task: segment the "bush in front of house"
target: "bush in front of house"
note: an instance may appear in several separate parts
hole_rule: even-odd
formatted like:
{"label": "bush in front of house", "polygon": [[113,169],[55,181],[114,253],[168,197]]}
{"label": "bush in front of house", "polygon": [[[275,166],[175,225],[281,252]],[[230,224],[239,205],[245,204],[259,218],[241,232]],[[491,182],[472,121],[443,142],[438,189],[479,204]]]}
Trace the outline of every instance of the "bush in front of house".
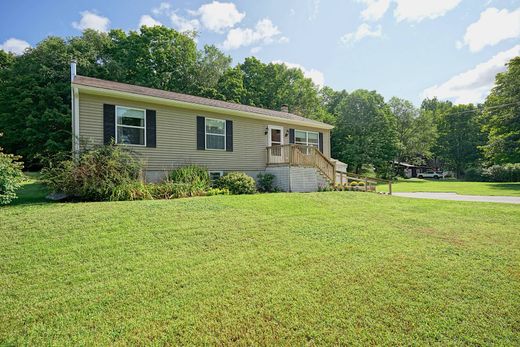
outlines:
{"label": "bush in front of house", "polygon": [[214,184],[216,188],[228,189],[231,194],[254,194],[256,191],[256,184],[253,178],[242,172],[231,172],[217,179]]}
{"label": "bush in front of house", "polygon": [[78,158],[71,158],[50,163],[48,167],[42,169],[42,179],[54,192],[66,194],[82,200],[93,201],[120,200],[147,196],[140,181],[142,166],[130,151],[120,146],[110,145],[103,145],[90,148],[80,153]]}
{"label": "bush in front of house", "polygon": [[257,176],[257,182],[258,190],[261,192],[274,192],[278,191],[278,189],[274,184],[275,175],[271,173],[259,173]]}
{"label": "bush in front of house", "polygon": [[170,172],[169,176],[169,180],[174,183],[188,184],[200,190],[208,190],[210,186],[210,178],[209,173],[207,169],[198,165],[190,164],[176,169]]}
{"label": "bush in front of house", "polygon": [[12,200],[17,198],[16,191],[19,188],[24,176],[22,172],[23,164],[17,160],[21,157],[10,154],[3,153],[3,150],[0,146],[0,205],[9,204]]}
{"label": "bush in front of house", "polygon": [[466,169],[464,173],[464,179],[465,181],[478,182],[485,181],[486,179],[484,176],[482,168],[478,167],[471,167],[467,169]]}

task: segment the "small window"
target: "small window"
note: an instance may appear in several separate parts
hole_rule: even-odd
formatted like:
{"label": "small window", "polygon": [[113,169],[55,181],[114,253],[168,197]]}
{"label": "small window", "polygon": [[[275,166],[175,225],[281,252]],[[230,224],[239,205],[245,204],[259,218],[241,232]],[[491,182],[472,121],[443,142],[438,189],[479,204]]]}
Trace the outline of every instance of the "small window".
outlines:
{"label": "small window", "polygon": [[144,146],[146,142],[145,136],[146,133],[145,110],[118,106],[116,108],[116,129],[117,127],[116,136],[116,143],[120,144]]}
{"label": "small window", "polygon": [[209,171],[210,180],[212,181],[216,181],[218,179],[223,176],[223,171]]}
{"label": "small window", "polygon": [[206,149],[225,150],[226,140],[226,124],[225,120],[213,119],[209,118],[205,118],[206,145]]}

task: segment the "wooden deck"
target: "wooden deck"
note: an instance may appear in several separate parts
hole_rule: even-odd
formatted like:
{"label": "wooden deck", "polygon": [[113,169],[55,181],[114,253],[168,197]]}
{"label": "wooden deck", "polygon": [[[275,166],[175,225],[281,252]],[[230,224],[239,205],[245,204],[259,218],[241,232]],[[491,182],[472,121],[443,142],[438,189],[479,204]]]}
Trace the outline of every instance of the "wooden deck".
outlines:
{"label": "wooden deck", "polygon": [[267,166],[289,166],[312,167],[317,169],[330,181],[332,185],[349,186],[349,182],[363,182],[365,187],[361,188],[366,191],[370,190],[371,186],[375,192],[375,187],[379,182],[383,182],[389,184],[389,193],[392,193],[391,181],[374,178],[370,177],[366,177],[344,171],[337,170],[335,162],[321,153],[317,147],[295,144],[288,144],[284,145],[279,145],[271,146],[266,148],[267,154]]}

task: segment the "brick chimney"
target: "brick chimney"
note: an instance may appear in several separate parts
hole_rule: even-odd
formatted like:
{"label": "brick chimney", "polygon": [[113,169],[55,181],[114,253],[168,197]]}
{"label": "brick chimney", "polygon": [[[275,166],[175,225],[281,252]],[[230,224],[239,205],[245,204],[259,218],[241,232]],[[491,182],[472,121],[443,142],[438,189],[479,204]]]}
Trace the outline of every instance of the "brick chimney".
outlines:
{"label": "brick chimney", "polygon": [[289,111],[288,105],[287,104],[283,104],[281,107],[281,112],[283,112],[288,113]]}

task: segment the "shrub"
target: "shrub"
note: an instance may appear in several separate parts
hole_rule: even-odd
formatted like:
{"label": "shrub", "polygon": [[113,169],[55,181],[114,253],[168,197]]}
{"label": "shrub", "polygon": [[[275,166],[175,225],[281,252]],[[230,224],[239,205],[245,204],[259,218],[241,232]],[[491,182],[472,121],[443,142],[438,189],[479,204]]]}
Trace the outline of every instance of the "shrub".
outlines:
{"label": "shrub", "polygon": [[464,179],[467,181],[471,181],[476,182],[483,181],[486,179],[484,178],[482,169],[479,167],[471,167],[465,170]]}
{"label": "shrub", "polygon": [[120,146],[110,145],[92,147],[80,153],[77,159],[68,159],[59,161],[55,164],[51,164],[42,170],[42,180],[55,192],[61,192],[86,200],[95,201],[117,199],[124,196],[130,196],[135,189],[141,175],[141,164],[129,151]]}
{"label": "shrub", "polygon": [[152,199],[152,195],[149,189],[150,185],[147,185],[142,182],[139,181],[135,182],[125,183],[114,188],[110,197],[110,201],[124,201],[143,200],[147,200]]}
{"label": "shrub", "polygon": [[256,192],[256,184],[253,178],[242,172],[231,172],[221,177],[215,182],[215,187],[223,189],[223,188],[228,189],[231,194],[252,194]]}
{"label": "shrub", "polygon": [[19,187],[23,179],[23,175],[22,171],[23,165],[22,163],[18,161],[21,157],[10,154],[3,153],[3,150],[0,146],[0,205],[9,204],[12,200],[17,198],[16,191]]}
{"label": "shrub", "polygon": [[258,190],[261,192],[274,192],[278,190],[274,185],[274,183],[275,175],[270,173],[259,173],[257,176],[257,182]]}
{"label": "shrub", "polygon": [[189,184],[197,189],[202,190],[207,190],[210,186],[210,178],[209,173],[207,169],[197,165],[187,165],[174,170],[170,173],[169,178],[173,183],[180,183]]}
{"label": "shrub", "polygon": [[222,195],[229,195],[230,193],[228,189],[224,188],[210,188],[206,193],[207,196]]}
{"label": "shrub", "polygon": [[357,187],[358,186],[358,182],[356,181],[352,181],[350,184],[351,187]]}
{"label": "shrub", "polygon": [[516,163],[514,164],[494,165],[490,167],[483,170],[483,175],[486,179],[490,181],[501,182],[520,182],[520,163]]}
{"label": "shrub", "polygon": [[365,186],[365,182],[361,181],[359,183],[358,181],[358,186],[360,186],[364,187]]}

